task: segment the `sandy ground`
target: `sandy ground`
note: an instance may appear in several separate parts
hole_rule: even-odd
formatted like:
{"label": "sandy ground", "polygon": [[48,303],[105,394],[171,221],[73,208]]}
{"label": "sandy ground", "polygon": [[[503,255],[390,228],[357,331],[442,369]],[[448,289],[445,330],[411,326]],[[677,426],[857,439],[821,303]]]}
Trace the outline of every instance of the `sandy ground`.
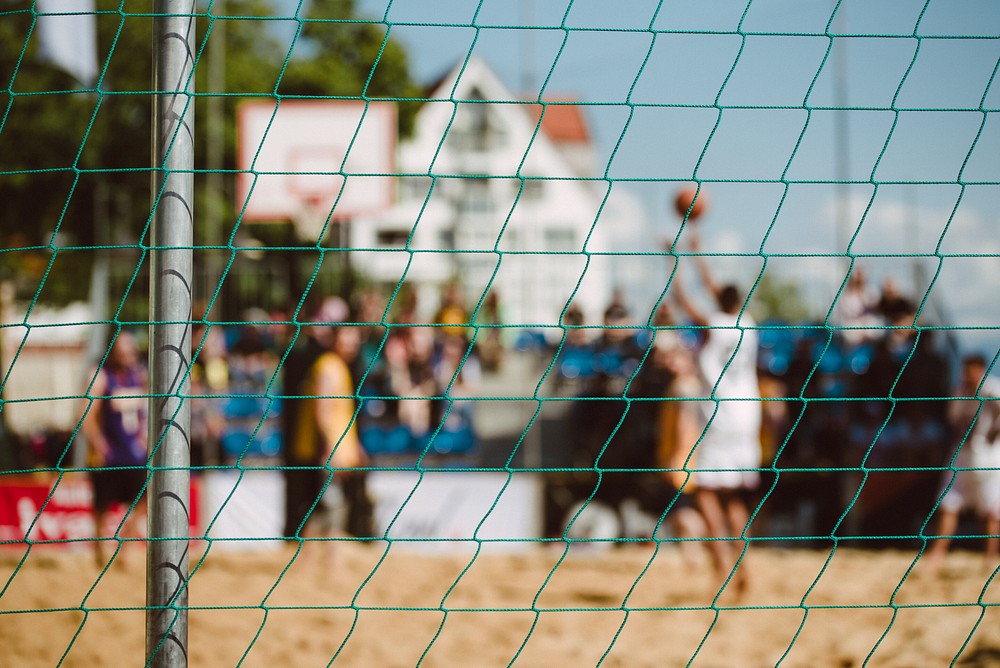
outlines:
{"label": "sandy ground", "polygon": [[[933,577],[918,568],[903,580],[915,556],[910,552],[838,549],[828,561],[829,552],[755,547],[747,555],[752,587],[740,601],[731,590],[720,594],[700,553],[692,566],[675,546],[635,545],[595,550],[593,545],[544,545],[516,554],[418,554],[398,544],[338,543],[332,568],[317,544],[297,556],[292,548],[250,554],[211,548],[190,579],[189,657],[191,666],[324,666],[329,664],[349,666],[683,666],[858,666],[945,666],[957,658],[958,665],[1000,666],[1000,577],[992,579],[979,554],[953,552],[943,572]],[[6,586],[0,598],[0,666],[108,666],[144,665],[144,590],[141,547],[133,546],[130,568],[98,569],[89,552],[31,551],[22,562],[23,551],[0,552],[0,575]]]}

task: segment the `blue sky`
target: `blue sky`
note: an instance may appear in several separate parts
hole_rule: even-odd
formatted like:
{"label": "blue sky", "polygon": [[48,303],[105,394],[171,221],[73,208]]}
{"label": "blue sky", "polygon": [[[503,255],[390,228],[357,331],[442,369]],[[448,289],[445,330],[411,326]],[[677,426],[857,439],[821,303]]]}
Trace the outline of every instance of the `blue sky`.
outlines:
{"label": "blue sky", "polygon": [[[678,221],[668,204],[678,179],[705,178],[713,206],[699,225],[706,251],[715,252],[719,274],[744,282],[753,280],[762,263],[758,253],[770,254],[768,273],[798,283],[813,307],[823,312],[831,304],[848,265],[842,254],[877,255],[860,259],[875,281],[895,275],[906,291],[921,299],[936,273],[930,305],[946,308],[951,325],[980,328],[961,333],[965,345],[994,353],[1000,343],[1000,303],[991,294],[1000,281],[1000,113],[1000,81],[990,82],[1000,56],[1000,3],[983,0],[844,0],[832,28],[833,48],[825,34],[835,2],[828,0],[691,0],[608,2],[601,0],[432,0],[359,0],[363,15],[389,20],[393,36],[406,46],[417,81],[431,82],[472,52],[490,64],[510,89],[531,98],[572,95],[590,104],[588,118],[599,149],[599,170],[642,199],[650,224],[634,230],[634,249],[648,249],[650,238],[668,238],[677,233]],[[833,141],[838,135],[848,139],[840,161]],[[663,276],[650,276],[649,292],[656,293]],[[282,1],[282,11],[294,11],[296,1]],[[829,183],[842,178],[855,182],[846,186]],[[850,106],[846,113],[828,107]]]}

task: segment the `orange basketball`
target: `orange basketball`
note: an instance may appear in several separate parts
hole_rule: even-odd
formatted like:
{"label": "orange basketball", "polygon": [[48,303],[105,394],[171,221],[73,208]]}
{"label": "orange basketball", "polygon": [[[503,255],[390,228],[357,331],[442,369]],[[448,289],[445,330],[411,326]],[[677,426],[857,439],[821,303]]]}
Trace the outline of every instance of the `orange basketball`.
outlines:
{"label": "orange basketball", "polygon": [[674,203],[676,212],[683,219],[686,215],[689,221],[694,221],[704,214],[708,206],[709,201],[706,188],[703,185],[699,193],[696,185],[692,184],[685,186],[678,191]]}

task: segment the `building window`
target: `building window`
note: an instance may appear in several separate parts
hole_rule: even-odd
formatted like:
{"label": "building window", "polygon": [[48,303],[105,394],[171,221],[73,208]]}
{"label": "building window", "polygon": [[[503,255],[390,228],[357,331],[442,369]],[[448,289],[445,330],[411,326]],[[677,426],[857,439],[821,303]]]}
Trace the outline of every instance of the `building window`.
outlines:
{"label": "building window", "polygon": [[494,203],[491,196],[489,179],[483,178],[466,178],[461,180],[462,187],[458,202],[458,210],[463,213],[488,213],[494,211]]}
{"label": "building window", "polygon": [[440,248],[446,250],[451,250],[455,248],[455,232],[454,228],[448,228],[440,231],[439,234]]}
{"label": "building window", "polygon": [[405,200],[425,200],[432,184],[432,179],[428,176],[409,176],[400,178],[399,185],[400,199]]}
{"label": "building window", "polygon": [[546,186],[545,180],[536,177],[526,176],[524,179],[524,185],[522,190],[520,178],[512,181],[512,189],[515,196],[519,196],[521,201],[538,201],[542,199]]}
{"label": "building window", "polygon": [[454,150],[462,152],[485,152],[493,149],[502,143],[503,129],[495,123],[491,109],[491,105],[485,101],[483,94],[476,88],[469,93],[468,102],[460,102],[454,122],[449,133],[449,140]]}
{"label": "building window", "polygon": [[408,229],[381,229],[376,233],[376,238],[378,246],[391,247],[401,247],[405,246],[410,234]]}
{"label": "building window", "polygon": [[564,252],[572,252],[581,250],[576,241],[576,235],[573,229],[551,227],[544,230],[545,251]]}

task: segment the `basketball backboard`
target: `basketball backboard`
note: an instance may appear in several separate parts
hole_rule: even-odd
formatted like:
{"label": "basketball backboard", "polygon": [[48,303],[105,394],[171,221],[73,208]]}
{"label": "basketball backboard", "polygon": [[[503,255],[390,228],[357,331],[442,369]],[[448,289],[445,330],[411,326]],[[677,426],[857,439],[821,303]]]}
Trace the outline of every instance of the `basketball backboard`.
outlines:
{"label": "basketball backboard", "polygon": [[394,180],[393,170],[397,135],[396,109],[394,104],[385,102],[319,101],[268,101],[246,101],[238,107],[238,149],[237,210],[243,210],[244,221],[299,220],[307,210],[313,217],[317,208],[322,208],[336,220],[378,210],[391,204]]}

